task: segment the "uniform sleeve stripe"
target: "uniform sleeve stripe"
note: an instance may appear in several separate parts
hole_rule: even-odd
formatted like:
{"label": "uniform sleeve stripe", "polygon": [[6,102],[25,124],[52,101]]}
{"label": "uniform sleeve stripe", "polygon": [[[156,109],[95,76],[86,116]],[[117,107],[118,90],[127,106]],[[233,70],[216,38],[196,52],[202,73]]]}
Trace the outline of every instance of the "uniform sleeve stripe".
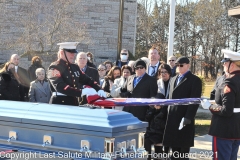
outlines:
{"label": "uniform sleeve stripe", "polygon": [[64,88],[65,91],[68,87],[69,89],[69,85],[68,85]]}

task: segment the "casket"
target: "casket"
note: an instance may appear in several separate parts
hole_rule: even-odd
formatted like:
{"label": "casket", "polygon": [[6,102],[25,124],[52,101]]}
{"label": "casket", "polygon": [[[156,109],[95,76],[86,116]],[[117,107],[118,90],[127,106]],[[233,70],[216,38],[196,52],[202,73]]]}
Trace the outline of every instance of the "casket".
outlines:
{"label": "casket", "polygon": [[7,101],[0,100],[0,149],[10,149],[19,152],[41,153],[41,155],[52,156],[52,158],[60,158],[79,159],[83,158],[92,159],[109,159],[124,158],[137,159],[144,155],[143,140],[143,133],[148,125],[147,123],[139,120],[131,114],[126,112],[109,109],[94,109],[87,107],[81,107],[58,105],[38,103]]}

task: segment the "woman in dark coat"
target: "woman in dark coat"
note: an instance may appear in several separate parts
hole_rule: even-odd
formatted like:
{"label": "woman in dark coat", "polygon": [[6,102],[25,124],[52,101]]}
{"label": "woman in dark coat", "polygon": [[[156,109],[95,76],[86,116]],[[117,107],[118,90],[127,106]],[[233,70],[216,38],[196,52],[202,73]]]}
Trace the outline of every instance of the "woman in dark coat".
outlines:
{"label": "woman in dark coat", "polygon": [[19,83],[15,74],[14,65],[13,63],[7,62],[4,66],[0,71],[0,99],[3,100],[7,100],[20,101],[21,99],[21,92],[23,96],[24,89],[19,85]]}
{"label": "woman in dark coat", "polygon": [[42,65],[42,61],[40,57],[38,56],[34,56],[32,59],[32,63],[30,67],[28,69],[28,74],[30,81],[31,82],[37,79],[36,74],[35,72],[37,68],[43,68],[44,70],[44,67]]}
{"label": "woman in dark coat", "polygon": [[[151,145],[154,145],[155,151],[155,153],[159,155],[158,159],[159,158],[167,158],[165,157],[160,157],[163,152],[163,144],[162,146],[163,136],[164,132],[166,123],[167,115],[167,106],[151,106],[148,110],[146,117],[146,121],[150,122],[149,123],[149,126],[145,134],[144,141],[144,147],[148,153],[151,153]],[[167,64],[161,64],[158,70],[158,75],[159,75],[157,83],[158,85],[158,92],[155,98],[159,99],[163,99],[168,98],[169,88],[169,83],[171,75],[171,69],[169,65]],[[164,147],[164,153],[168,153],[169,148],[168,147]],[[148,160],[150,160],[152,156],[148,156]]]}

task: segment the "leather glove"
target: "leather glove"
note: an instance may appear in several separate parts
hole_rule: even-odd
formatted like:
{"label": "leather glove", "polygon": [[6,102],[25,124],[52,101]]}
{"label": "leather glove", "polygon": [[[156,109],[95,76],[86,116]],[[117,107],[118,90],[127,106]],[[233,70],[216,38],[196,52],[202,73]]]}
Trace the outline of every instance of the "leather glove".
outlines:
{"label": "leather glove", "polygon": [[184,126],[191,123],[191,120],[190,120],[186,118],[184,118],[183,125]]}
{"label": "leather glove", "polygon": [[120,95],[120,97],[124,98],[128,98],[132,95],[131,94],[130,92],[121,92]]}
{"label": "leather glove", "polygon": [[201,101],[201,106],[205,109],[209,109],[209,108],[211,105],[212,104],[208,101],[210,100],[204,99],[202,100]]}
{"label": "leather glove", "polygon": [[120,88],[120,91],[123,92],[127,92],[127,89],[125,88]]}
{"label": "leather glove", "polygon": [[107,98],[105,97],[107,97],[106,93],[102,90],[100,90],[96,93],[101,97]]}
{"label": "leather glove", "polygon": [[86,88],[82,89],[82,92],[81,97],[85,96],[83,95],[90,96],[88,95],[93,95],[97,94],[96,90],[92,88]]}

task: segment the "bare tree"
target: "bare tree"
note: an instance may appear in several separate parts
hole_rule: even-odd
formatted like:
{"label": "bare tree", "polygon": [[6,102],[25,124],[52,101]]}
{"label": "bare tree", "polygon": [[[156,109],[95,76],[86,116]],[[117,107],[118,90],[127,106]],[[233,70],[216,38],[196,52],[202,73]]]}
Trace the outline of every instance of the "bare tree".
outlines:
{"label": "bare tree", "polygon": [[[15,48],[14,49],[26,54],[30,52],[41,52],[39,53],[53,52],[57,51],[56,43],[67,41],[75,41],[82,42],[84,39],[84,43],[88,43],[90,42],[89,38],[84,29],[85,25],[79,21],[80,14],[84,9],[79,0],[23,0],[17,4],[11,6],[18,6],[14,12],[10,12],[8,6],[12,4],[5,4],[6,2],[1,3],[1,10],[6,21],[11,21],[11,28],[16,28],[17,32],[15,37],[6,36],[8,34],[1,32],[0,34],[8,37],[2,42],[4,47],[7,49]],[[13,1],[13,4],[18,2]]]}

